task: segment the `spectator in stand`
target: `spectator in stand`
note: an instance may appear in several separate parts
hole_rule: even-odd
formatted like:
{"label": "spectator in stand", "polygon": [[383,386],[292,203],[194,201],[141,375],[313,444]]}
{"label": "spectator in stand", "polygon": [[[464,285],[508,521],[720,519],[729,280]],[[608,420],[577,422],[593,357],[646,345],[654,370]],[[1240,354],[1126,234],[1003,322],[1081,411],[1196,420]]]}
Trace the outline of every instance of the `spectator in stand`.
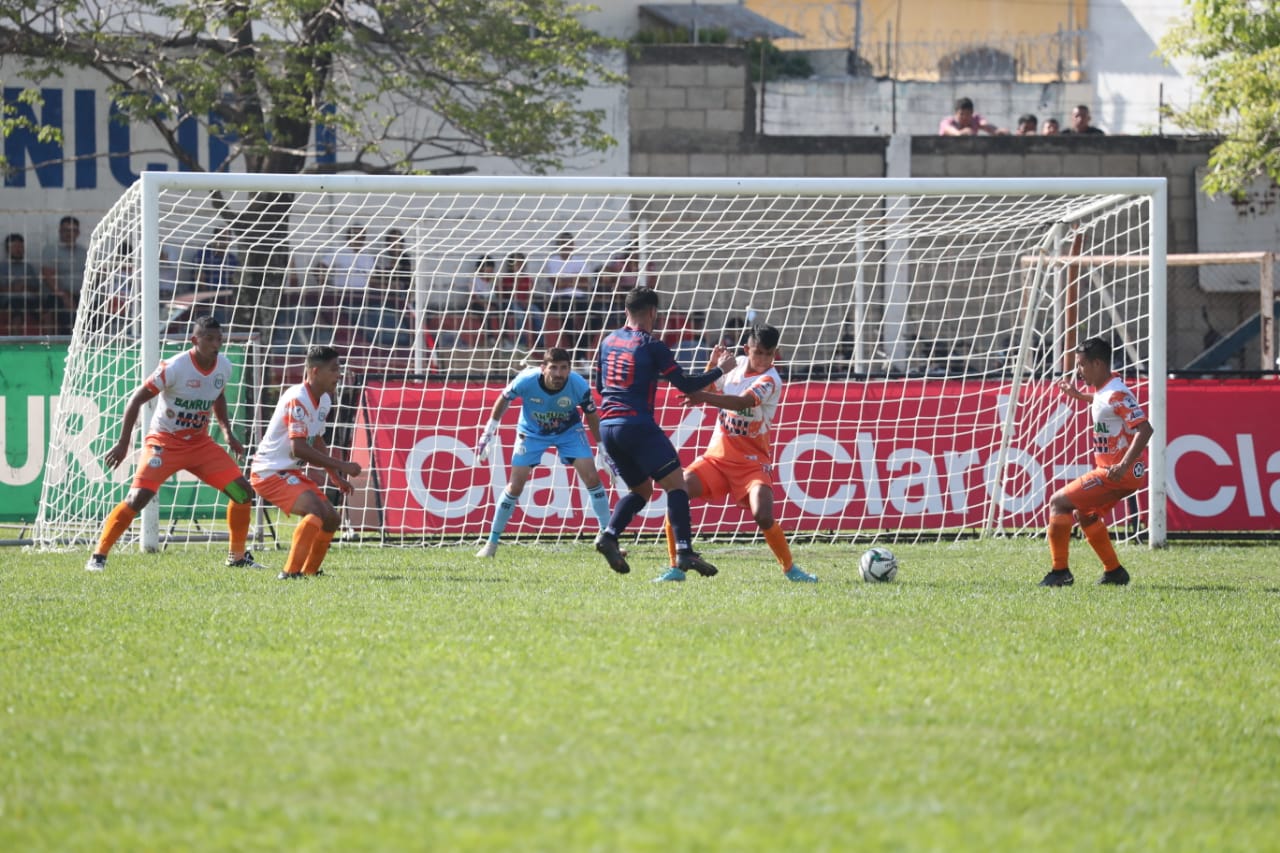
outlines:
{"label": "spectator in stand", "polygon": [[1027,113],[1019,116],[1015,134],[1020,136],[1037,135],[1038,119],[1034,114]]}
{"label": "spectator in stand", "polygon": [[349,291],[363,291],[368,287],[370,280],[377,268],[377,254],[368,248],[366,235],[363,228],[353,227],[347,230],[345,243],[335,251],[323,257],[318,265],[320,278],[324,286],[343,289]]}
{"label": "spectator in stand", "polygon": [[536,298],[536,281],[526,270],[527,256],[521,252],[513,252],[504,260],[503,269],[497,280],[498,301],[497,309],[504,312],[506,319],[505,327],[509,335],[514,336],[516,345],[528,351],[536,350],[537,336],[542,324],[542,309]]}
{"label": "spectator in stand", "polygon": [[59,334],[70,334],[74,313],[79,304],[87,258],[87,250],[79,244],[80,223],[77,217],[68,215],[59,220],[58,241],[45,247],[41,256],[41,272],[47,290],[59,300],[62,307],[58,314]]}
{"label": "spectator in stand", "polygon": [[974,106],[972,100],[966,96],[956,100],[954,106],[954,114],[941,120],[939,126],[939,136],[975,136],[982,132],[994,135],[1007,135],[1008,131],[1000,128],[989,122],[982,116],[974,112]]}
{"label": "spectator in stand", "polygon": [[53,317],[55,302],[51,294],[42,292],[40,276],[36,268],[25,260],[25,239],[21,233],[11,233],[5,239],[4,261],[0,265],[0,294],[7,302],[8,326],[12,334],[49,334],[55,330],[55,321]]}
{"label": "spectator in stand", "polygon": [[400,295],[402,304],[407,301],[408,295],[412,289],[413,259],[408,250],[403,232],[399,229],[392,228],[388,230],[384,238],[385,249],[381,261],[389,290]]}
{"label": "spectator in stand", "polygon": [[241,263],[236,254],[231,251],[226,230],[218,230],[206,247],[197,252],[193,261],[193,274],[197,291],[215,290],[237,286]]}
{"label": "spectator in stand", "polygon": [[370,343],[382,349],[409,348],[412,343],[413,317],[408,309],[412,287],[413,262],[405,244],[403,232],[394,228],[388,230],[383,240],[385,248],[379,257],[376,274],[371,277],[370,286],[357,322],[359,328]]}
{"label": "spectator in stand", "polygon": [[1041,130],[1041,135],[1049,136],[1052,135],[1061,135],[1059,121],[1055,118],[1050,117],[1044,120]]}
{"label": "spectator in stand", "polygon": [[582,354],[580,337],[586,327],[585,318],[593,292],[591,276],[587,261],[575,253],[574,233],[563,231],[555,237],[556,251],[545,263],[543,273],[550,291],[548,314],[555,316],[565,335],[561,341],[546,340],[547,346],[560,346],[573,352],[576,357]]}
{"label": "spectator in stand", "polygon": [[493,257],[486,255],[479,259],[469,285],[466,314],[463,327],[465,331],[474,332],[474,344],[485,346],[497,346],[499,337],[498,330],[500,323],[493,310],[496,303],[497,273],[497,262]]}
{"label": "spectator in stand", "polygon": [[639,256],[639,245],[633,241],[621,251],[613,255],[601,269],[598,275],[593,311],[601,328],[615,328],[625,323],[624,306],[627,293],[642,283]]}
{"label": "spectator in stand", "polygon": [[732,341],[727,341],[721,332],[707,329],[705,313],[700,311],[691,311],[687,316],[687,325],[672,348],[676,359],[682,368],[691,373],[700,372],[706,369],[712,362],[712,356],[716,347],[721,345],[732,346]]}
{"label": "spectator in stand", "polygon": [[1064,134],[1083,135],[1105,135],[1105,131],[1092,125],[1090,110],[1087,105],[1079,104],[1073,110],[1071,116],[1071,127],[1061,132]]}
{"label": "spectator in stand", "polygon": [[476,269],[469,286],[468,309],[483,314],[487,312],[495,296],[497,281],[497,267],[496,262],[491,256],[485,255],[476,262]]}

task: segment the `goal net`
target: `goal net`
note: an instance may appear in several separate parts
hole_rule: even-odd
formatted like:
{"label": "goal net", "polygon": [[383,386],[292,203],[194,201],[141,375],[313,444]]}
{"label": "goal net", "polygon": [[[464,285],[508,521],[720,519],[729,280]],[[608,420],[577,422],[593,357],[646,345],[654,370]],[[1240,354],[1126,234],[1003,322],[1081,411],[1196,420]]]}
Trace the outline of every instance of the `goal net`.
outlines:
{"label": "goal net", "polygon": [[[472,451],[500,389],[549,347],[564,347],[589,380],[600,337],[621,324],[624,293],[641,283],[661,293],[660,334],[686,370],[703,370],[715,343],[740,344],[750,323],[767,322],[781,329],[783,396],[772,438],[779,520],[796,540],[851,537],[892,541],[1041,533],[1046,497],[1092,464],[1088,406],[1062,397],[1055,388],[1078,342],[1098,334],[1113,341],[1116,371],[1134,386],[1157,426],[1150,488],[1117,508],[1111,520],[1120,536],[1163,542],[1164,188],[1159,180],[719,180],[210,175],[146,173],[96,228],[54,425],[35,539],[47,548],[92,542],[105,515],[128,491],[149,413],[134,432],[135,455],[113,472],[103,467],[128,398],[159,360],[185,350],[195,316],[217,316],[238,375],[226,392],[234,428],[252,452],[284,387],[301,381],[307,346],[332,343],[343,355],[345,372],[326,440],[365,469],[350,497],[333,493],[348,542],[468,542],[485,532],[509,473],[516,414],[510,411],[486,460]],[[506,538],[573,539],[596,531],[587,495],[573,473],[548,454],[527,485]],[[178,476],[129,534],[146,547],[223,541],[224,497],[203,484]],[[716,415],[662,387],[657,414],[687,464],[707,444]],[[694,504],[695,529],[701,537],[753,537],[757,528],[742,508]],[[659,493],[640,516],[637,536],[659,532],[666,503]],[[271,540],[281,519],[271,507],[259,507],[254,536]]]}

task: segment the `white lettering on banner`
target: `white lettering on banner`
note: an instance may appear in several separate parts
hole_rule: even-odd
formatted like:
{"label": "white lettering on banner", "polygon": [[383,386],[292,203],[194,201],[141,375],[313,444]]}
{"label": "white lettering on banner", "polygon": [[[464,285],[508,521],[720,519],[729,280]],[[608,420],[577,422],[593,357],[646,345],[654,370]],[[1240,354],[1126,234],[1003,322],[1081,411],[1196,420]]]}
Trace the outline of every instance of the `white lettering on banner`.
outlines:
{"label": "white lettering on banner", "polygon": [[1003,513],[1013,515],[1033,512],[1043,500],[1047,484],[1042,466],[1028,451],[1017,448],[1009,448],[1006,465],[1010,468],[1017,467],[1022,469],[1030,485],[1023,494],[1009,494],[1000,480],[1000,473],[997,469],[999,457],[991,456],[984,467],[984,476],[988,493],[997,503]]}
{"label": "white lettering on banner", "polygon": [[50,455],[45,473],[46,483],[60,484],[71,469],[73,463],[77,464],[89,481],[96,482],[112,476],[117,483],[132,478],[138,452],[136,446],[131,455],[132,464],[129,459],[117,467],[113,473],[105,470],[93,449],[101,432],[101,414],[96,402],[89,397],[73,395],[68,397],[51,397],[51,423],[58,424],[62,411],[69,413],[64,425],[67,432],[60,444],[66,448],[66,453],[60,456]]}
{"label": "white lettering on banner", "polygon": [[866,491],[866,503],[868,515],[882,515],[885,509],[876,462],[874,438],[871,433],[859,432],[856,438],[856,447],[863,481]]}
{"label": "white lettering on banner", "polygon": [[1236,439],[1240,470],[1242,476],[1247,509],[1250,516],[1263,517],[1265,514],[1252,437],[1250,434],[1237,434]]}
{"label": "white lettering on banner", "polygon": [[[1271,485],[1269,492],[1270,503],[1273,510],[1280,513],[1280,478],[1277,478]],[[1266,473],[1273,474],[1280,474],[1280,451],[1276,451],[1268,460],[1266,466]]]}
{"label": "white lettering on banner", "polygon": [[1280,474],[1280,452],[1272,453],[1262,470],[1258,465],[1253,434],[1235,434],[1238,459],[1233,459],[1228,451],[1208,436],[1193,434],[1180,436],[1169,443],[1166,453],[1168,468],[1168,492],[1170,500],[1179,508],[1194,516],[1208,518],[1219,516],[1228,510],[1240,490],[1234,485],[1221,485],[1210,497],[1201,499],[1190,496],[1179,480],[1178,465],[1187,454],[1200,454],[1206,457],[1215,465],[1222,468],[1235,468],[1243,488],[1247,513],[1250,517],[1261,518],[1272,512],[1280,512],[1280,479],[1273,481],[1265,496],[1260,475],[1261,470],[1268,474]]}
{"label": "white lettering on banner", "polygon": [[[890,473],[901,471],[914,464],[916,470],[890,480],[888,490],[890,504],[901,514],[942,513],[944,509],[940,484],[933,458],[928,452],[917,448],[901,448],[891,453],[885,466]],[[909,498],[908,493],[911,487],[924,484],[924,495],[916,499]]]}
{"label": "white lettering on banner", "polygon": [[489,454],[490,488],[493,503],[495,507],[501,499],[508,481],[508,477],[505,462],[506,458],[501,438],[495,435],[491,441],[490,447],[485,451]]}
{"label": "white lettering on banner", "polygon": [[[566,519],[571,518],[574,514],[573,510],[572,491],[568,478],[567,466],[561,463],[556,454],[548,452],[543,454],[540,465],[534,468],[522,495],[521,510],[529,519],[544,519],[555,517]],[[550,491],[549,499],[541,502],[537,499],[540,491]]]}
{"label": "white lettering on banner", "polygon": [[409,491],[419,505],[433,515],[445,519],[465,517],[484,500],[484,486],[475,486],[468,490],[465,496],[453,501],[443,501],[433,496],[426,486],[423,474],[431,457],[439,453],[453,455],[466,466],[474,465],[476,457],[470,447],[457,439],[450,436],[436,434],[425,437],[417,442],[407,455],[405,466]]}
{"label": "white lettering on banner", "polygon": [[966,481],[966,472],[976,466],[980,465],[980,454],[975,450],[971,449],[964,451],[946,451],[943,455],[946,472],[946,487],[950,500],[950,508],[952,512],[961,513],[966,512],[968,504]]}
{"label": "white lettering on banner", "polygon": [[[1025,450],[1010,448],[1007,466],[1023,470],[1029,485],[1024,493],[1007,494],[999,481],[995,457],[988,458],[984,466],[978,450],[948,451],[943,454],[947,493],[952,511],[962,513],[968,510],[966,473],[981,466],[988,494],[997,498],[1005,514],[1020,514],[1034,511],[1043,500],[1047,483],[1043,468],[1035,457]],[[841,466],[852,463],[854,458],[839,441],[823,434],[806,434],[795,437],[781,448],[777,466],[778,480],[787,499],[808,514],[828,517],[842,515],[857,494],[857,481],[840,486],[824,499],[810,496],[794,473],[797,460],[807,453],[822,454]],[[934,458],[925,449],[908,447],[894,450],[885,462],[889,473],[906,472],[888,482],[888,505],[901,514],[943,514],[947,509]],[[885,509],[875,462],[876,447],[871,433],[858,433],[856,443],[861,481],[867,492],[867,514],[882,514]],[[910,488],[924,485],[924,495],[913,499],[907,495]],[[1062,466],[1065,472],[1074,472],[1076,467]]]}
{"label": "white lettering on banner", "polygon": [[1234,486],[1222,486],[1208,499],[1197,499],[1190,496],[1182,487],[1178,479],[1178,464],[1184,454],[1193,453],[1204,454],[1218,467],[1229,467],[1232,463],[1230,456],[1218,443],[1204,436],[1192,434],[1181,436],[1169,442],[1166,449],[1167,471],[1167,488],[1170,499],[1182,509],[1195,516],[1212,517],[1225,512],[1235,498],[1236,490]]}
{"label": "white lettering on banner", "polygon": [[0,396],[0,484],[12,486],[26,485],[38,479],[44,462],[44,424],[45,396],[29,396],[26,401],[27,415],[26,457],[21,467],[13,468],[8,461],[6,404],[8,398]]}
{"label": "white lettering on banner", "polygon": [[[1280,477],[1272,481],[1270,491],[1266,492],[1271,496],[1271,509],[1280,512]],[[1280,451],[1275,451],[1267,461],[1267,474],[1280,474]]]}
{"label": "white lettering on banner", "polygon": [[781,449],[776,467],[779,482],[788,500],[796,505],[805,513],[821,516],[833,516],[841,514],[853,499],[856,493],[854,484],[841,485],[827,498],[813,498],[804,489],[802,484],[794,475],[796,460],[805,453],[820,453],[841,464],[852,463],[852,458],[840,443],[826,436],[818,434],[798,435]]}

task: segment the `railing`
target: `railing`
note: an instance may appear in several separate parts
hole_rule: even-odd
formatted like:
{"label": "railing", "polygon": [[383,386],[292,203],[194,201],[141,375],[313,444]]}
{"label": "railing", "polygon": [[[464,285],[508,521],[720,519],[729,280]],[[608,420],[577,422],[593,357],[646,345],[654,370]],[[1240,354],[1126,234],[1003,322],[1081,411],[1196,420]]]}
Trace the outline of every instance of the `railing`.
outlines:
{"label": "railing", "polygon": [[883,40],[860,40],[849,52],[846,71],[855,76],[869,76],[905,81],[975,81],[1066,82],[1080,80],[1083,64],[1086,32],[1081,30],[1061,30],[1041,35],[1004,36],[988,33],[977,33],[919,41],[895,41],[891,27],[886,29]]}

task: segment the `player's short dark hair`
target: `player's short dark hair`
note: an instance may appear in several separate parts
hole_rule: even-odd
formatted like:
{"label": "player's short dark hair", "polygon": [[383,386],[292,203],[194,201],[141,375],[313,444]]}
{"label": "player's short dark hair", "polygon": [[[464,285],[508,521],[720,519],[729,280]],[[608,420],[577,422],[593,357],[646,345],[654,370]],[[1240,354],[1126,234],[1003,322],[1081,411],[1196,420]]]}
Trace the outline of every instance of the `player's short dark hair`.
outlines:
{"label": "player's short dark hair", "polygon": [[653,289],[643,285],[638,285],[628,292],[625,302],[625,310],[629,313],[634,313],[651,308],[659,308],[658,294]]}
{"label": "player's short dark hair", "polygon": [[566,349],[559,347],[550,347],[544,352],[543,364],[550,364],[564,362],[571,362],[572,358],[570,354]]}
{"label": "player's short dark hair", "polygon": [[197,334],[207,331],[219,331],[223,328],[220,322],[214,315],[202,315],[195,318],[193,322],[193,334]]}
{"label": "player's short dark hair", "polygon": [[13,242],[23,242],[25,245],[25,237],[20,233],[11,233],[5,237],[4,243],[6,248]]}
{"label": "player's short dark hair", "polygon": [[775,327],[766,323],[758,323],[749,328],[747,341],[754,340],[764,349],[771,351],[777,348],[780,338],[780,331]]}
{"label": "player's short dark hair", "polygon": [[1038,125],[1038,118],[1033,114],[1027,113],[1019,116],[1018,121],[1019,125],[1027,123],[1034,125]]}
{"label": "player's short dark hair", "polygon": [[306,363],[307,368],[318,367],[340,358],[340,354],[336,348],[326,345],[313,345],[307,350]]}
{"label": "player's short dark hair", "polygon": [[1102,361],[1110,365],[1112,356],[1112,347],[1109,341],[1101,337],[1094,337],[1086,340],[1076,347],[1076,352],[1093,361]]}
{"label": "player's short dark hair", "polygon": [[70,215],[64,215],[59,221],[59,225],[73,225],[78,228],[80,227],[80,222],[77,217]]}
{"label": "player's short dark hair", "polygon": [[972,111],[974,107],[973,101],[967,97],[959,97],[954,103],[954,110],[966,109]]}

